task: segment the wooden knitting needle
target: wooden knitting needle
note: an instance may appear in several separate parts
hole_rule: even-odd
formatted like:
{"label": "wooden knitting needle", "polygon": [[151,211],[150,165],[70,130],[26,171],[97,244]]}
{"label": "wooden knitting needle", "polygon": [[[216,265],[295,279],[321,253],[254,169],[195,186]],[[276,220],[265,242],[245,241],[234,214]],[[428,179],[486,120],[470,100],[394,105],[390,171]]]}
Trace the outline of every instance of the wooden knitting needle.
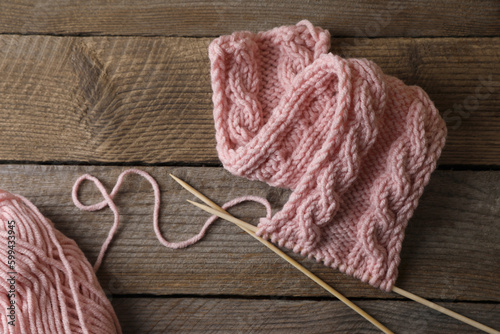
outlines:
{"label": "wooden knitting needle", "polygon": [[[469,325],[490,334],[500,334],[500,331],[496,330],[441,306],[409,292],[398,287],[394,286],[391,291],[421,304]],[[239,226],[255,238],[269,247],[268,244],[275,248],[281,253],[283,253],[272,244],[256,236],[255,233],[257,229],[255,226],[235,218],[229,214],[215,203],[185,182],[171,174],[169,175],[188,191],[215,210],[226,215],[224,217],[215,212],[209,211],[209,212],[234,223]],[[335,291],[325,283],[311,273],[310,274],[318,279],[321,283],[314,281],[317,283],[336,296],[336,295],[324,287],[322,284]],[[207,211],[206,207],[202,206],[195,202],[189,201],[193,204]],[[296,267],[309,277],[314,280],[313,278],[299,268]],[[287,256],[284,252],[283,255]],[[277,254],[281,256],[278,252]]]}
{"label": "wooden knitting needle", "polygon": [[[258,229],[253,225],[249,224],[232,216],[212,201],[185,182],[170,174],[171,177],[187,190],[202,201],[210,206],[215,212],[206,207],[197,203],[190,201],[188,201],[204,210],[209,212],[238,225],[248,233],[274,251],[286,260],[289,261],[281,255],[288,256],[283,253],[272,244],[267,241],[256,236],[255,233]],[[469,325],[490,334],[500,334],[500,332],[496,330],[441,306],[427,300],[400,288],[394,286],[391,291],[421,304]],[[341,300],[343,300],[323,286],[323,284],[337,293],[338,293],[318,278],[309,272],[310,276],[300,268],[308,272],[308,271],[297,263],[301,268],[295,266],[298,269]],[[312,276],[313,276],[319,280],[317,282]],[[272,248],[276,248],[278,252],[277,252]],[[339,294],[343,298],[348,299]],[[371,323],[378,327],[375,323]]]}
{"label": "wooden knitting needle", "polygon": [[185,182],[170,174],[171,177],[187,190],[204,202],[211,206],[210,207],[188,200],[192,204],[212,214],[220,217],[234,223],[257,240],[263,244],[292,265],[319,285],[367,320],[383,332],[386,333],[394,333],[364,311],[344,296],[335,290],[319,278],[268,241],[261,238],[256,235],[256,227],[232,216],[216,204],[200,193]]}
{"label": "wooden knitting needle", "polygon": [[207,212],[234,223],[244,230],[246,232],[263,244],[292,265],[319,285],[337,298],[385,333],[394,333],[388,329],[348,299],[328,285],[318,277],[297,262],[268,241],[261,238],[256,235],[255,232],[247,228],[247,226],[254,226],[238,219],[228,214],[205,205],[188,200],[192,204]]}
{"label": "wooden knitting needle", "polygon": [[412,300],[428,307],[442,313],[476,328],[483,331],[487,333],[496,334],[500,334],[500,332],[492,328],[482,324],[476,321],[459,314],[446,308],[436,304],[416,295],[395,286],[392,288],[392,292],[393,292]]}
{"label": "wooden knitting needle", "polygon": [[[285,253],[280,253],[281,251],[272,244],[256,236],[254,231],[250,231],[246,229],[246,226],[252,226],[255,230],[256,227],[238,219],[230,215],[198,203],[187,200],[192,204],[212,214],[214,214],[222,218],[234,223],[239,226],[265,245],[270,248],[283,258],[289,262],[321,286],[343,301],[339,296],[329,290],[329,286],[297,263],[292,263]],[[487,333],[500,334],[498,331],[459,314],[446,308],[436,304],[402,289],[394,286],[391,291],[408,298],[456,319],[470,325]]]}

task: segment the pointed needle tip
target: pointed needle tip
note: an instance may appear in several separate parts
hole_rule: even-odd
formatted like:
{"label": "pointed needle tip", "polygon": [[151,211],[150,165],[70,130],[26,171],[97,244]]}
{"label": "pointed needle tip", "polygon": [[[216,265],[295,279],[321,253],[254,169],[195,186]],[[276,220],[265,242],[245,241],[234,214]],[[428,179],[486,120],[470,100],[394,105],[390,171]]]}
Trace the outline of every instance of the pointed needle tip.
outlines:
{"label": "pointed needle tip", "polygon": [[180,179],[172,174],[169,173],[169,176],[172,178],[179,184],[184,188],[189,191],[190,188],[193,188],[191,187],[184,181]]}

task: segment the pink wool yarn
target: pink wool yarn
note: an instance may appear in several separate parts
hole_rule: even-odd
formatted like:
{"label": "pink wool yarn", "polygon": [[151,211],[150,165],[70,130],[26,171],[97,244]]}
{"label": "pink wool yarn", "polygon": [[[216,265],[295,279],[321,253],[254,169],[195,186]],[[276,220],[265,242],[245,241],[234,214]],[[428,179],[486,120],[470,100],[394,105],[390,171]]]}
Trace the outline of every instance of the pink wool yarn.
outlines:
{"label": "pink wool yarn", "polygon": [[102,333],[121,333],[120,326],[112,306],[103,291],[90,264],[74,241],[68,238],[56,229],[51,221],[44,217],[36,207],[24,197],[0,190],[0,249],[2,249],[2,259],[0,263],[0,333],[83,333],[87,334]]}
{"label": "pink wool yarn", "polygon": [[[176,249],[186,247],[199,241],[205,234],[208,228],[219,217],[213,216],[208,219],[199,233],[185,241],[169,242],[162,235],[159,228],[160,190],[156,181],[146,172],[135,169],[127,169],[121,173],[112,191],[109,193],[98,179],[91,175],[85,174],[78,178],[73,186],[72,197],[74,203],[80,210],[91,211],[100,210],[108,206],[114,214],[114,223],[101,249],[93,268],[75,242],[64,235],[54,227],[52,222],[41,214],[37,207],[24,197],[0,190],[0,247],[4,256],[0,264],[0,333],[56,333],[113,334],[122,332],[117,318],[111,304],[104,293],[95,274],[99,268],[117,230],[119,223],[119,212],[113,200],[128,174],[137,174],[145,178],[152,186],[155,198],[153,213],[153,228],[159,241],[166,247]],[[78,198],[79,186],[86,180],[93,181],[105,200],[86,206]],[[223,205],[224,210],[247,200],[263,203],[267,210],[267,218],[271,218],[271,207],[265,199],[252,196],[247,196],[234,199]]]}
{"label": "pink wool yarn", "polygon": [[258,234],[303,255],[307,255],[383,290],[389,291],[395,282],[404,230],[435,167],[446,139],[446,126],[427,94],[419,87],[406,85],[396,78],[384,74],[376,64],[365,59],[345,59],[328,53],[330,37],[328,32],[302,20],[295,26],[286,26],[259,33],[239,32],[217,38],[210,44],[209,51],[218,155],[225,168],[235,175],[294,190],[282,210],[270,218],[262,218],[258,226]]}
{"label": "pink wool yarn", "polygon": [[[144,177],[151,185],[154,193],[153,222],[153,228],[159,242],[167,248],[176,249],[184,248],[196,243],[203,238],[211,224],[219,218],[214,215],[207,220],[198,234],[184,241],[172,242],[167,241],[161,233],[159,226],[160,198],[161,198],[160,189],[155,179],[145,171],[134,169],[127,169],[120,174],[115,185],[109,194],[103,184],[95,177],[89,174],[84,174],[77,179],[73,187],[72,194],[73,203],[81,210],[88,211],[98,211],[108,206],[114,214],[114,223],[102,247],[95,264],[94,270],[97,271],[110,244],[118,228],[120,220],[118,210],[113,200],[117,194],[124,181],[125,176],[135,174]],[[87,180],[93,182],[100,192],[104,199],[102,202],[89,205],[82,204],[78,197],[78,191],[81,183]],[[260,203],[265,206],[267,213],[266,217],[270,219],[272,215],[270,205],[267,200],[254,196],[244,196],[232,200],[224,204],[221,208],[226,209],[245,201],[252,201]]]}

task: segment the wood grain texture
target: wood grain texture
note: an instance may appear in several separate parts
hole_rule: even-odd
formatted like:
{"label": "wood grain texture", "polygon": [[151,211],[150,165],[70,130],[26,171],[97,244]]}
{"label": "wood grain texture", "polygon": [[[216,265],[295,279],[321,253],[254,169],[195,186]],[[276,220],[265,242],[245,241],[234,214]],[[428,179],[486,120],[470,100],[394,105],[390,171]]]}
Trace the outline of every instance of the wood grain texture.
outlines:
{"label": "wood grain texture", "polygon": [[[122,163],[127,162],[158,163],[220,163],[216,155],[212,111],[209,65],[207,50],[211,38],[129,37],[84,37],[22,36],[2,35],[0,39],[0,90],[2,94],[0,101],[0,160],[41,162],[56,161]],[[397,76],[407,83],[420,85],[426,90],[442,113],[449,127],[448,141],[439,162],[443,164],[500,164],[500,112],[500,38],[422,38],[348,39],[333,39],[332,51],[345,56],[366,57],[376,62],[386,73]]]}
{"label": "wood grain texture", "polygon": [[126,35],[210,36],[230,33],[239,30],[266,30],[276,26],[293,24],[306,18],[318,25],[328,29],[336,36],[406,36],[410,37],[425,36],[498,36],[500,29],[499,18],[500,4],[493,0],[483,1],[461,0],[448,1],[442,0],[422,0],[409,2],[401,0],[393,1],[382,0],[374,1],[365,0],[359,1],[336,0],[304,1],[295,0],[283,1],[207,1],[193,0],[189,1],[175,0],[167,1],[153,0],[146,3],[142,1],[104,0],[82,1],[15,0],[2,2],[0,6],[0,32],[22,34],[67,34]]}
{"label": "wood grain texture", "polygon": [[[320,301],[300,300],[280,300],[280,298],[265,300],[198,298],[114,298],[112,302],[119,318],[124,333],[246,333],[306,333],[310,334],[323,333],[380,333],[380,331],[337,300]],[[470,334],[483,332],[410,301],[378,301],[356,301],[356,304],[368,312],[394,332],[400,334],[465,333]],[[440,303],[440,304],[494,328],[500,328],[500,304],[460,303]]]}
{"label": "wood grain texture", "polygon": [[[208,216],[184,201],[193,197],[168,177],[168,172],[179,176],[220,204],[236,197],[249,194],[267,197],[276,213],[286,201],[290,192],[232,176],[217,165],[207,47],[213,37],[241,30],[260,31],[306,19],[332,32],[332,52],[347,57],[364,57],[376,62],[386,73],[425,88],[448,124],[448,139],[439,164],[486,169],[486,165],[500,165],[500,1],[453,0],[267,1],[96,0],[84,1],[42,0],[0,1],[0,188],[26,196],[65,234],[76,241],[93,264],[113,222],[112,211],[80,212],[71,201],[72,183],[83,173],[94,174],[111,190],[119,173],[129,167],[95,166],[91,164],[153,164],[157,167],[140,167],[158,180],[162,193],[160,224],[163,235],[170,241],[184,240],[197,233]],[[136,175],[128,177],[115,200],[121,215],[121,224],[97,276],[116,310],[125,333],[378,333],[378,330],[232,224],[218,220],[199,243],[186,249],[173,250],[163,247],[156,238],[152,227],[153,193],[148,182]],[[436,170],[406,231],[397,286],[500,330],[500,171],[466,171]],[[328,267],[285,251],[396,333],[480,333],[471,327],[394,294],[384,293]],[[265,210],[255,203],[246,203],[230,210],[234,215],[255,225]],[[92,183],[84,183],[80,192],[83,203],[94,203],[102,200]]]}
{"label": "wood grain texture", "polygon": [[[152,294],[157,295],[194,294],[258,296],[329,296],[322,289],[239,229],[227,222],[219,221],[212,226],[203,240],[187,249],[175,250],[164,248],[157,240],[152,227],[153,196],[151,187],[147,181],[135,175],[127,178],[115,201],[121,214],[121,225],[98,274],[105,292],[117,295],[130,294]],[[407,229],[397,286],[427,298],[443,299],[450,301],[481,301],[500,302],[500,219],[500,172],[436,171],[433,176]],[[0,170],[0,188],[26,196],[66,235],[74,239],[93,263],[113,221],[110,209],[97,212],[81,212],[73,205],[70,194],[73,182],[82,174],[89,173],[99,178],[108,189],[112,188],[119,173],[127,168],[98,166],[76,166],[4,165]],[[168,173],[173,173],[221,204],[238,196],[253,195],[266,197],[273,205],[275,212],[286,202],[289,192],[232,176],[221,168],[165,167],[139,168],[147,171],[159,182],[162,193],[160,224],[163,235],[170,241],[183,240],[197,233],[207,216],[184,200],[194,198],[168,177]],[[396,298],[396,295],[384,293],[321,264],[292,255],[305,266],[348,297]],[[249,203],[230,210],[234,215],[254,224],[266,213],[260,205]],[[93,185],[88,182],[83,184],[80,192],[83,203],[94,203],[102,200]]]}

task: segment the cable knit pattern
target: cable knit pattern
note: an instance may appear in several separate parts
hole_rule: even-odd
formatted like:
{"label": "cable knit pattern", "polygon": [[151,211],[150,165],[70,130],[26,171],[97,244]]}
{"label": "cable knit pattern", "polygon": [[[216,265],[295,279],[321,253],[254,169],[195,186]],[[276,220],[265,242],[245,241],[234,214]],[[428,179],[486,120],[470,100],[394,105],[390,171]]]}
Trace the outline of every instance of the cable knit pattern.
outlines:
{"label": "cable knit pattern", "polygon": [[445,142],[446,126],[430,99],[420,87],[406,85],[396,78],[384,74],[376,64],[365,59],[345,59],[328,53],[330,34],[304,20],[293,26],[286,26],[259,33],[239,32],[214,39],[209,48],[218,157],[228,171],[236,175],[293,190],[285,206],[270,219],[262,218],[258,226],[258,234],[303,255],[307,255],[383,290],[389,291],[395,282],[404,230],[433,171]]}

